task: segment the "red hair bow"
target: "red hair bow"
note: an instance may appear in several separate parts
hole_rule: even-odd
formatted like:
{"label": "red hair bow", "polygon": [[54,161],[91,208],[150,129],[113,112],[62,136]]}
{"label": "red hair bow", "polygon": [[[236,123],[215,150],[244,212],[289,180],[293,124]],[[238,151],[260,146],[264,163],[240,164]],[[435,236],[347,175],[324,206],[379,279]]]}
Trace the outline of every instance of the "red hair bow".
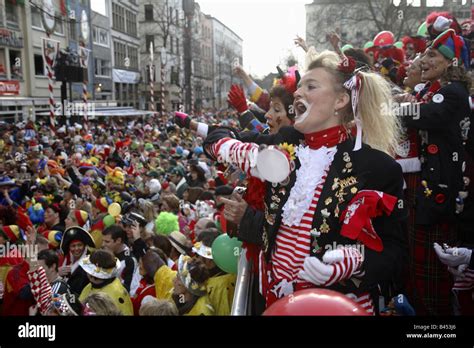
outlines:
{"label": "red hair bow", "polygon": [[338,70],[346,74],[349,74],[354,72],[356,68],[356,62],[354,58],[346,56],[344,56],[338,66]]}

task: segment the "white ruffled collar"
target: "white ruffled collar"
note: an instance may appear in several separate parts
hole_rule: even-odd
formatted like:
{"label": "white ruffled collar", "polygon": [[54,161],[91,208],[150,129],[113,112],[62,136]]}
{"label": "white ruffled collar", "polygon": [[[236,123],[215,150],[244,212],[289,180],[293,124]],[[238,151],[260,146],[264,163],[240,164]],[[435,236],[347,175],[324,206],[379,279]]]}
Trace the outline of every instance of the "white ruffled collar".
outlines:
{"label": "white ruffled collar", "polygon": [[331,164],[337,151],[336,146],[330,148],[322,147],[316,150],[306,146],[300,145],[296,150],[296,155],[300,162],[301,166],[296,172],[296,181],[291,189],[289,197],[283,208],[282,221],[286,226],[299,226],[304,215],[309,209],[314,196],[314,192],[317,186],[323,181],[323,177]]}

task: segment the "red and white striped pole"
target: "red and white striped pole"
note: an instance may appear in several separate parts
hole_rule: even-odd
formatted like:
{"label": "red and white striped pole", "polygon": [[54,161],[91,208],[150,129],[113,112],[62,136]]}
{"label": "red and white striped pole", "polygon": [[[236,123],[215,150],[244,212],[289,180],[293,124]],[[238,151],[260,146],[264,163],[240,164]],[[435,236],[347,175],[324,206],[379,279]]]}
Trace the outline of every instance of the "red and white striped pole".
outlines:
{"label": "red and white striped pole", "polygon": [[83,65],[86,70],[86,73],[84,73],[82,86],[83,91],[82,95],[83,103],[84,127],[84,131],[88,132],[88,109],[87,105],[88,101],[88,78],[87,65],[86,63],[88,60],[85,55],[87,55],[86,49],[84,44],[85,43],[81,42],[81,46],[83,49],[83,51],[81,55],[83,60]]}
{"label": "red and white striped pole", "polygon": [[155,109],[154,88],[154,49],[153,42],[150,42],[149,52],[150,54],[150,62],[149,73],[150,101],[150,111],[152,112],[152,116],[155,116]]}
{"label": "red and white striped pole", "polygon": [[165,88],[164,90],[165,82],[165,72],[164,63],[162,59],[161,66],[161,112],[163,121],[165,118],[166,109],[165,106]]}
{"label": "red and white striped pole", "polygon": [[[55,123],[55,103],[53,86],[54,82],[53,78],[54,74],[53,69],[53,61],[49,55],[45,54],[46,63],[47,67],[48,83],[49,96],[50,118],[50,128],[52,135],[54,135],[56,130]],[[47,38],[49,41],[50,37],[50,36],[49,32],[47,32]],[[44,42],[43,45],[45,44]]]}
{"label": "red and white striped pole", "polygon": [[161,47],[161,59],[160,63],[161,69],[160,68],[161,82],[161,114],[162,122],[167,122],[166,115],[166,109],[165,102],[166,104],[165,95],[165,67],[167,60],[165,47]]}
{"label": "red and white striped pole", "polygon": [[153,65],[150,65],[150,109],[152,112],[154,117],[155,113],[155,107],[154,90],[154,81],[153,77],[154,73],[154,69]]}
{"label": "red and white striped pole", "polygon": [[194,75],[192,74],[190,79],[191,87],[191,114],[195,115],[195,93],[194,86],[195,88],[194,79]]}
{"label": "red and white striped pole", "polygon": [[191,89],[190,87],[191,93],[191,114],[195,115],[196,114],[196,110],[194,110],[194,107],[196,103],[195,97],[196,99],[194,88],[194,62],[191,62],[191,76],[189,80],[190,85],[191,83]]}

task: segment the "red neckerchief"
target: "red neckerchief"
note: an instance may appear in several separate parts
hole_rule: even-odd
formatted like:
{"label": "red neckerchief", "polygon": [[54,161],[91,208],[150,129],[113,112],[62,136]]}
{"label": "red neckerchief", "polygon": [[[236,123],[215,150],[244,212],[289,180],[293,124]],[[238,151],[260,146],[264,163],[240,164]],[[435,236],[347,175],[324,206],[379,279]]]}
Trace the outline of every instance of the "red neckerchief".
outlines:
{"label": "red neckerchief", "polygon": [[424,95],[420,95],[424,89],[417,93],[416,95],[416,99],[420,102],[424,104],[429,103],[434,95],[441,89],[441,84],[439,80],[437,80],[433,83],[429,82],[425,85],[429,87],[427,91]]}
{"label": "red neckerchief", "polygon": [[329,147],[333,147],[346,140],[347,138],[347,133],[346,129],[342,126],[336,126],[322,131],[306,134],[304,135],[306,143],[311,149],[318,149],[324,146]]}

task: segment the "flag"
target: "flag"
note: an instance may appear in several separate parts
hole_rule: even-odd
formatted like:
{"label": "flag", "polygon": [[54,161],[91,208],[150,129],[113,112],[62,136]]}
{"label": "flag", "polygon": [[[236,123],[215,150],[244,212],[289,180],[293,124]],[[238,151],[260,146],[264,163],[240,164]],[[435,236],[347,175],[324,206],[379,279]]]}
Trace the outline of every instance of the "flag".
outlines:
{"label": "flag", "polygon": [[51,67],[54,67],[57,55],[59,51],[59,48],[60,42],[58,41],[43,37],[42,40],[42,53],[45,69],[47,72],[48,60],[51,65]]}
{"label": "flag", "polygon": [[60,11],[63,16],[68,16],[69,13],[68,6],[69,8],[67,0],[60,0]]}
{"label": "flag", "polygon": [[90,53],[90,50],[84,47],[80,46],[79,48],[80,66],[83,68],[87,68],[88,66],[89,57]]}

